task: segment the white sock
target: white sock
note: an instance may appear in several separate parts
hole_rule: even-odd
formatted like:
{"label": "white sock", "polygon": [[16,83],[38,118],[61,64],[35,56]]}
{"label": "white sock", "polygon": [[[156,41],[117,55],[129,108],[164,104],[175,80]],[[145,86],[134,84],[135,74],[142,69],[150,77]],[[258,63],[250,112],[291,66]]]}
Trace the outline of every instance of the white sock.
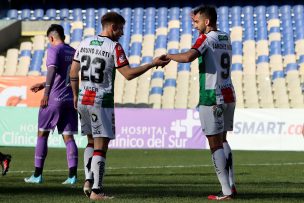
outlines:
{"label": "white sock", "polygon": [[88,145],[85,149],[84,152],[84,167],[85,175],[85,179],[88,180],[88,179],[91,180],[93,179],[93,175],[91,169],[91,163],[93,155],[94,150],[93,147]]}
{"label": "white sock", "polygon": [[91,168],[93,175],[94,181],[92,189],[95,189],[102,190],[103,186],[103,179],[105,171],[105,163],[106,159],[101,155],[100,154],[96,154],[96,152],[95,151],[92,159]]}
{"label": "white sock", "polygon": [[224,142],[223,145],[223,147],[225,155],[229,169],[229,180],[230,186],[236,185],[235,184],[234,172],[233,163],[233,158],[231,149],[228,143],[229,142]]}
{"label": "white sock", "polygon": [[218,149],[212,154],[212,158],[215,168],[216,173],[220,183],[222,187],[222,191],[224,195],[230,195],[232,194],[231,189],[229,183],[228,172],[225,167],[226,167],[226,160],[225,156],[224,151],[223,149]]}

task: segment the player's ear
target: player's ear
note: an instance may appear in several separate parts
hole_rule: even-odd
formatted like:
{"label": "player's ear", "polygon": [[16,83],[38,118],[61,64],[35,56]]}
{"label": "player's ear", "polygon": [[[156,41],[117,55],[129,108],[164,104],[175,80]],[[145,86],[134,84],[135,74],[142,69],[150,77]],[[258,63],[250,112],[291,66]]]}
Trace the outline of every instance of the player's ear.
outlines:
{"label": "player's ear", "polygon": [[111,24],[111,27],[113,31],[117,31],[118,27],[116,24]]}
{"label": "player's ear", "polygon": [[209,19],[205,19],[205,25],[208,26],[210,25],[210,20]]}

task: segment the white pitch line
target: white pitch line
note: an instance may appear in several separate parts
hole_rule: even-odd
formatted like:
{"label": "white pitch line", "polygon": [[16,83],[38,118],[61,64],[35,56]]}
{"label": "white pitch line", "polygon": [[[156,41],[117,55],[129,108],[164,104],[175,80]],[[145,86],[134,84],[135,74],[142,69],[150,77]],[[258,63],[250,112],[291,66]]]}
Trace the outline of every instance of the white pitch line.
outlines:
{"label": "white pitch line", "polygon": [[[206,167],[213,167],[213,165],[209,164],[204,164],[200,165],[179,165],[151,166],[147,166],[129,167],[107,167],[106,170],[112,170],[131,169],[153,169],[172,168],[187,168]],[[300,165],[304,165],[304,162],[292,162],[290,163],[265,163],[249,164],[251,163],[245,164],[237,164],[234,166],[285,166]],[[52,170],[43,170],[43,172],[64,172],[69,171],[66,169],[56,169]],[[32,173],[35,171],[9,171],[9,173]],[[78,171],[82,171],[85,169],[78,169]]]}

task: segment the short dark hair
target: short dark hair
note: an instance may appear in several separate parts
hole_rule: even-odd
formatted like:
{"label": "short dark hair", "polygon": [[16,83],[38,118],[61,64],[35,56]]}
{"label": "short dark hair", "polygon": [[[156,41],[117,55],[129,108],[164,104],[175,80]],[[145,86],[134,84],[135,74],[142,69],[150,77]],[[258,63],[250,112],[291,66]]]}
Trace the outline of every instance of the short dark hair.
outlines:
{"label": "short dark hair", "polygon": [[65,37],[64,32],[64,30],[62,26],[58,24],[51,24],[47,31],[47,36],[49,36],[52,32],[53,34],[53,32],[57,34],[62,41],[64,41]]}
{"label": "short dark hair", "polygon": [[213,6],[203,5],[201,5],[193,9],[193,11],[192,11],[195,16],[197,13],[204,14],[209,20],[212,25],[216,25],[217,19],[217,15],[216,8]]}
{"label": "short dark hair", "polygon": [[112,23],[116,24],[120,24],[124,25],[125,23],[125,19],[119,14],[115,12],[109,12],[104,15],[103,15],[101,19],[101,23],[103,27],[108,24]]}

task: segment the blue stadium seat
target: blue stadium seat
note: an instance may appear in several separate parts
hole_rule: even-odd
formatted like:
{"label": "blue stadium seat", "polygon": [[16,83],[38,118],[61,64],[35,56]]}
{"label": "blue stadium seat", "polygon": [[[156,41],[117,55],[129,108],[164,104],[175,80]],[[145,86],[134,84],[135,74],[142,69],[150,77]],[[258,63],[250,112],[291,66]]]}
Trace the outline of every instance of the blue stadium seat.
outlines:
{"label": "blue stadium seat", "polygon": [[95,24],[96,18],[95,20],[95,15],[90,15],[86,17],[86,22],[85,20],[86,24],[86,28],[95,28]]}
{"label": "blue stadium seat", "polygon": [[159,35],[156,40],[155,47],[155,49],[160,48],[166,48],[167,46],[167,36],[165,35]]}
{"label": "blue stadium seat", "polygon": [[233,65],[232,63],[231,70],[232,71],[242,71],[243,69],[243,67],[241,63],[234,63]]}
{"label": "blue stadium seat", "polygon": [[130,55],[136,55],[141,56],[142,43],[138,42],[133,42],[135,43],[132,43],[130,51]]}
{"label": "blue stadium seat", "polygon": [[152,75],[152,79],[160,78],[163,79],[164,77],[164,72],[162,71],[154,71]]}
{"label": "blue stadium seat", "polygon": [[162,95],[163,93],[163,88],[161,87],[152,87],[150,91],[150,95],[154,94],[158,94]]}
{"label": "blue stadium seat", "polygon": [[59,16],[61,20],[69,19],[70,13],[69,15],[69,10],[66,8],[62,8],[64,9],[60,9],[60,11]]}
{"label": "blue stadium seat", "polygon": [[242,8],[242,13],[243,11],[244,16],[252,16],[253,17],[254,10],[253,6],[246,6]]}
{"label": "blue stadium seat", "polygon": [[180,10],[178,7],[173,7],[171,8],[170,8],[169,12],[169,16],[170,20],[179,20],[179,16]]}
{"label": "blue stadium seat", "polygon": [[280,7],[280,12],[282,17],[287,17],[287,16],[291,17],[291,6],[289,5],[284,5]]}
{"label": "blue stadium seat", "polygon": [[272,41],[270,44],[270,55],[272,55],[281,54],[281,42],[279,41]]}
{"label": "blue stadium seat", "polygon": [[285,70],[286,74],[288,71],[297,70],[298,70],[298,64],[294,63],[290,63],[288,64],[287,65]]}
{"label": "blue stadium seat", "polygon": [[154,57],[145,56],[143,58],[142,56],[141,62],[142,64],[147,63],[148,63],[152,62],[153,58]]}
{"label": "blue stadium seat", "polygon": [[179,41],[179,28],[173,28],[169,30],[168,39],[168,41]]}
{"label": "blue stadium seat", "polygon": [[163,27],[167,27],[168,20],[167,18],[168,14],[167,16],[168,11],[166,7],[161,7],[160,9],[159,7],[157,12],[158,18],[158,25],[157,23],[158,27],[157,25],[158,28]]}
{"label": "blue stadium seat", "polygon": [[196,41],[199,35],[199,32],[195,29],[193,29],[192,32],[192,43],[193,45]]}
{"label": "blue stadium seat", "polygon": [[97,16],[95,14],[95,9],[93,8],[87,8],[85,11],[86,18],[88,16],[95,16],[93,17]]}
{"label": "blue stadium seat", "polygon": [[242,42],[238,41],[234,41],[233,43],[232,41],[232,54],[235,55],[242,55]]}
{"label": "blue stadium seat", "polygon": [[22,50],[19,56],[19,57],[23,57],[26,56],[31,57],[31,50]]}
{"label": "blue stadium seat", "polygon": [[231,25],[232,27],[237,26],[241,26],[241,7],[239,6],[234,6],[233,8],[232,6],[230,10],[231,14],[231,23],[232,23]]}
{"label": "blue stadium seat", "polygon": [[174,79],[166,79],[164,83],[164,88],[167,87],[176,87],[176,80]]}
{"label": "blue stadium seat", "polygon": [[144,34],[154,34],[155,32],[155,19],[153,16],[153,19],[148,19],[146,18],[144,30]]}
{"label": "blue stadium seat", "polygon": [[259,57],[258,55],[257,64],[262,63],[268,63],[269,61],[269,56],[265,55],[260,55]]}
{"label": "blue stadium seat", "polygon": [[15,9],[12,9],[8,10],[8,11],[7,15],[9,19],[18,19],[18,11]]}
{"label": "blue stadium seat", "polygon": [[34,15],[35,20],[42,20],[44,16],[44,10],[42,9],[35,9],[34,12],[33,17]]}
{"label": "blue stadium seat", "polygon": [[41,70],[42,61],[44,54],[45,51],[43,50],[38,50],[34,51],[34,52],[30,65],[29,72],[33,71],[37,71],[40,72]]}
{"label": "blue stadium seat", "polygon": [[83,30],[84,29],[74,29],[72,33],[71,43],[72,42],[76,42],[74,41],[79,42],[82,40]]}
{"label": "blue stadium seat", "polygon": [[120,9],[118,8],[112,8],[111,11],[114,12],[121,14],[120,13]]}
{"label": "blue stadium seat", "polygon": [[297,63],[300,64],[304,63],[304,55],[301,55],[298,60]]}
{"label": "blue stadium seat", "polygon": [[274,33],[280,33],[280,28],[278,27],[271,27],[269,33],[269,34]]}
{"label": "blue stadium seat", "polygon": [[[169,49],[168,52],[170,54],[178,54],[179,52],[179,50],[177,49]],[[181,53],[182,53],[182,52],[181,51]]]}
{"label": "blue stadium seat", "polygon": [[24,20],[29,20],[31,17],[31,10],[29,9],[22,9],[21,14],[21,19]]}
{"label": "blue stadium seat", "polygon": [[78,8],[76,8],[72,10],[72,14],[74,22],[75,21],[82,21],[83,18],[82,13],[82,9]]}
{"label": "blue stadium seat", "polygon": [[47,16],[49,20],[55,20],[57,16],[56,9],[48,9],[46,12],[46,16]]}
{"label": "blue stadium seat", "polygon": [[62,26],[64,30],[64,34],[66,35],[70,35],[71,25],[69,21],[61,21],[61,26]]}
{"label": "blue stadium seat", "polygon": [[255,7],[255,13],[260,15],[265,16],[266,14],[266,7],[264,6],[259,6]]}
{"label": "blue stadium seat", "polygon": [[178,72],[183,71],[190,71],[190,67],[191,63],[179,63],[178,68]]}
{"label": "blue stadium seat", "polygon": [[284,71],[274,71],[272,76],[272,80],[274,80],[278,78],[284,78],[285,74],[284,76]]}
{"label": "blue stadium seat", "polygon": [[145,9],[145,17],[147,18],[151,18],[155,19],[156,12],[155,7],[149,7]]}
{"label": "blue stadium seat", "polygon": [[266,11],[268,15],[268,19],[278,19],[279,17],[279,11],[278,13],[279,9],[278,6],[274,5],[267,7],[267,10]]}

